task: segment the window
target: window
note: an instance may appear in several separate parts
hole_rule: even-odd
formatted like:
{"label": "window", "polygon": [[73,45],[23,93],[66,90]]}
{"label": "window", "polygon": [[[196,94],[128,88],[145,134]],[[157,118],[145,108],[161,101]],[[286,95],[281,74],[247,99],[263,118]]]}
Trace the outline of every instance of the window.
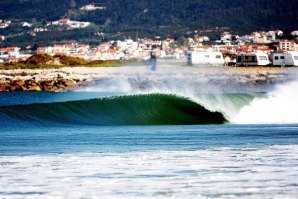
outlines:
{"label": "window", "polygon": [[242,57],[241,56],[237,56],[237,62],[242,62]]}
{"label": "window", "polygon": [[285,59],[285,57],[283,56],[281,56],[280,59]]}
{"label": "window", "polygon": [[222,57],[220,55],[216,55],[216,59],[220,59]]}
{"label": "window", "polygon": [[294,56],[294,60],[298,60],[298,56]]}
{"label": "window", "polygon": [[209,58],[209,55],[205,55],[205,58]]}
{"label": "window", "polygon": [[274,57],[275,60],[279,60],[279,57],[277,56]]}
{"label": "window", "polygon": [[249,58],[249,56],[245,56],[245,60],[248,60]]}
{"label": "window", "polygon": [[260,60],[267,60],[267,57],[265,56],[259,56]]}

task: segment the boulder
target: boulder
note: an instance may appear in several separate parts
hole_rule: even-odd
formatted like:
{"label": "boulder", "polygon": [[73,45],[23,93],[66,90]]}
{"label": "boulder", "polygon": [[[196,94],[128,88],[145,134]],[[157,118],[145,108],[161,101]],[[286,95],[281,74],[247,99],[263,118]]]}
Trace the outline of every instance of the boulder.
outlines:
{"label": "boulder", "polygon": [[25,86],[25,84],[26,84],[24,80],[19,80],[14,83],[14,84],[19,86],[20,87]]}
{"label": "boulder", "polygon": [[37,85],[33,86],[32,86],[28,88],[27,87],[27,91],[41,91],[41,88]]}

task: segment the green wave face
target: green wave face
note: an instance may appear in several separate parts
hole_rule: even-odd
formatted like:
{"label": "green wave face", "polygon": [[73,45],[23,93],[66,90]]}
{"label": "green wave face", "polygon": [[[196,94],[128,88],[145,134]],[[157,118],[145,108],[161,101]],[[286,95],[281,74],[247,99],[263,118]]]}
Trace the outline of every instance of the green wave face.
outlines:
{"label": "green wave face", "polygon": [[0,107],[0,113],[15,119],[30,121],[43,121],[66,124],[105,125],[179,125],[212,124],[222,124],[227,121],[222,113],[210,111],[198,104],[186,98],[180,97],[174,95],[158,94],[149,94],[147,95],[137,95],[95,99],[87,100],[65,102],[41,104],[36,104],[16,106],[12,106]]}

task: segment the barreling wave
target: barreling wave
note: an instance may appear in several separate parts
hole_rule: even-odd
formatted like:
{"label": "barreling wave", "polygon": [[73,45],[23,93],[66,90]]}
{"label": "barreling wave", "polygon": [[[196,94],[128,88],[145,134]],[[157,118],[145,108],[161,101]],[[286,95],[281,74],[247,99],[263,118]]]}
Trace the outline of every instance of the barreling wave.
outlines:
{"label": "barreling wave", "polygon": [[174,95],[160,94],[149,94],[145,95],[138,95],[111,97],[86,100],[73,101],[53,103],[36,104],[0,107],[0,115],[14,119],[25,121],[50,122],[66,124],[105,125],[157,125],[212,124],[221,124],[227,121],[222,113],[209,111],[205,107],[186,98]]}

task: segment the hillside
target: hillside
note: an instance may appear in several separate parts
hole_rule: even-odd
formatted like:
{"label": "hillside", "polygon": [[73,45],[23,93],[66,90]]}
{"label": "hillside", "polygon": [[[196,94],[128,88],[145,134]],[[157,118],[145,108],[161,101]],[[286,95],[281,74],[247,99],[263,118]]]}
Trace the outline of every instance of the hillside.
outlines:
{"label": "hillside", "polygon": [[[74,20],[89,21],[93,23],[91,27],[78,32],[74,31],[70,31],[67,33],[55,34],[58,41],[74,39],[78,40],[87,39],[92,39],[86,42],[91,42],[95,40],[94,33],[98,31],[108,33],[111,38],[116,37],[118,32],[122,38],[125,36],[131,36],[135,37],[137,35],[151,37],[158,35],[164,37],[170,35],[174,37],[179,37],[188,30],[202,29],[205,30],[212,27],[228,27],[233,31],[239,33],[248,33],[256,30],[281,29],[286,31],[298,28],[298,15],[297,2],[290,0],[252,0],[248,1],[238,0],[165,0],[97,0],[90,1],[84,0],[0,0],[0,19],[8,19],[16,21],[22,21],[37,22],[43,25],[50,21],[56,20],[63,17],[68,17]],[[79,8],[89,3],[104,5],[107,9],[83,12]],[[51,35],[44,34],[39,38],[33,38],[34,43],[43,40],[43,44],[47,42],[47,37],[51,41]],[[23,42],[27,41],[31,42],[30,38],[24,38],[22,37],[14,42]],[[0,30],[2,34],[4,30]]]}

